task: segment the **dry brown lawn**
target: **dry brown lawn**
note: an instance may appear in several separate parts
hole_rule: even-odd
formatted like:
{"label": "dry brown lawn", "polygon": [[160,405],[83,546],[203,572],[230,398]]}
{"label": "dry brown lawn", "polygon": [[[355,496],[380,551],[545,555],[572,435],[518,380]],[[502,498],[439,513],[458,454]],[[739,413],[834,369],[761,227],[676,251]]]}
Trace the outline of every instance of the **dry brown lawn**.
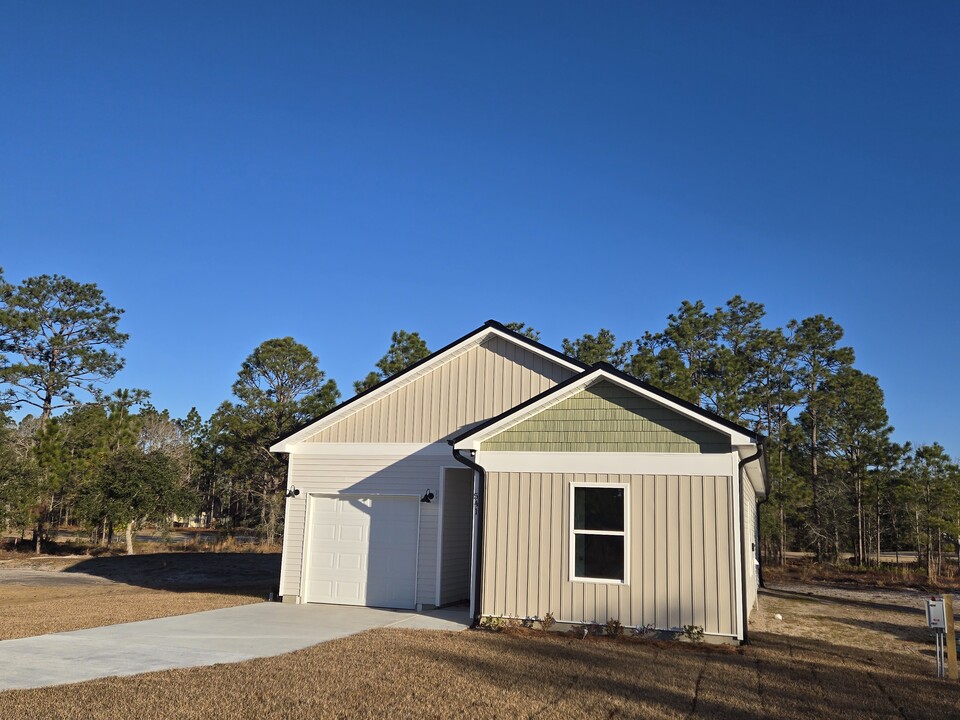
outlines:
{"label": "dry brown lawn", "polygon": [[124,585],[107,584],[90,586],[35,587],[12,585],[0,585],[0,640],[28,637],[42,634],[75,630],[184,614],[263,601],[263,596],[239,593],[175,592]]}
{"label": "dry brown lawn", "polygon": [[783,587],[763,596],[752,626],[752,645],[738,649],[646,641],[582,640],[560,635],[467,632],[453,633],[383,629],[328,643],[283,656],[235,664],[106,679],[63,687],[0,693],[0,717],[139,718],[495,718],[782,718],[907,719],[960,717],[960,684],[933,679],[932,639],[924,628],[917,594],[800,585]]}
{"label": "dry brown lawn", "polygon": [[960,592],[960,577],[956,564],[952,561],[945,563],[942,576],[930,578],[912,561],[903,560],[898,564],[885,564],[880,566],[857,567],[842,563],[816,563],[809,559],[792,559],[782,566],[768,566],[764,568],[765,577],[774,583],[791,582],[844,585],[853,587],[906,588],[927,592]]}
{"label": "dry brown lawn", "polygon": [[[8,555],[0,561],[0,640],[178,615],[263,601],[278,573],[278,556],[224,553],[165,553],[159,554],[91,558],[86,556],[58,557]],[[17,570],[28,571],[18,576]]]}

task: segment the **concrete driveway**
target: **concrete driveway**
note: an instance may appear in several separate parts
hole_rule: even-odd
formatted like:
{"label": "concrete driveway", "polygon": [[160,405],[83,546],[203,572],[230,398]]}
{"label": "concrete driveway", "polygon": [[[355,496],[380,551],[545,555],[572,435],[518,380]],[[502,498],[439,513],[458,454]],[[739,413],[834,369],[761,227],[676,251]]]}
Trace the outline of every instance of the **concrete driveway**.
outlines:
{"label": "concrete driveway", "polygon": [[441,610],[425,613],[349,606],[260,603],[185,615],[19,639],[0,641],[0,690],[40,687],[85,681],[99,677],[131,675],[152,671],[235,662],[286,653],[326,641],[381,627],[450,630],[461,630],[468,626],[467,612],[462,609]]}

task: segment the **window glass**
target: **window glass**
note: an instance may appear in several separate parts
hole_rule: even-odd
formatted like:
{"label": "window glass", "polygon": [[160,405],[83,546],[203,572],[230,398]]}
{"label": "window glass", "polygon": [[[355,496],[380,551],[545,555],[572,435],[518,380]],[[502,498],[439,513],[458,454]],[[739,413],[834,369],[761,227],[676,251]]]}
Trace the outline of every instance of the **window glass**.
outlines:
{"label": "window glass", "polygon": [[576,487],[574,494],[574,530],[624,531],[624,515],[623,488],[598,488]]}
{"label": "window glass", "polygon": [[624,537],[619,535],[604,535],[576,534],[575,539],[575,573],[576,577],[616,580],[624,581]]}

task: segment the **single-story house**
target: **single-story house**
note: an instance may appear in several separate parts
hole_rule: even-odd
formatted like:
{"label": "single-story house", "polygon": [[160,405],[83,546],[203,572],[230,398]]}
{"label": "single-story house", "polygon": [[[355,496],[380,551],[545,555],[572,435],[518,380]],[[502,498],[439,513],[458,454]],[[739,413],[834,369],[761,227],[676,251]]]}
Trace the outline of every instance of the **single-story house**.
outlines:
{"label": "single-story house", "polygon": [[270,449],[290,454],[280,591],[284,601],[424,609],[467,602],[473,617],[533,618],[551,613],[559,623],[587,624],[615,619],[625,625],[669,630],[695,624],[716,640],[744,641],[757,590],[757,501],[767,493],[761,436],[604,364],[588,366],[492,321],[330,411]]}

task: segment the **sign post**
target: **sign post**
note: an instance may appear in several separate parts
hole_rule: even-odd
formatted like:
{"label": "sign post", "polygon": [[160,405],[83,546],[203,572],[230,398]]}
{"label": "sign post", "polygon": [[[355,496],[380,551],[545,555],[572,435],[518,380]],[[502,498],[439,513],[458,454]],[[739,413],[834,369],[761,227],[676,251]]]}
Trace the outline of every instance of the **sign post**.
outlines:
{"label": "sign post", "polygon": [[937,677],[942,678],[946,676],[953,680],[958,680],[958,672],[955,629],[953,613],[953,600],[952,595],[946,594],[941,597],[933,597],[926,601],[926,611],[928,627],[935,631]]}
{"label": "sign post", "polygon": [[953,602],[953,598],[951,594],[944,594],[943,600],[945,619],[947,666],[947,676],[952,680],[958,680],[958,670],[954,615]]}

